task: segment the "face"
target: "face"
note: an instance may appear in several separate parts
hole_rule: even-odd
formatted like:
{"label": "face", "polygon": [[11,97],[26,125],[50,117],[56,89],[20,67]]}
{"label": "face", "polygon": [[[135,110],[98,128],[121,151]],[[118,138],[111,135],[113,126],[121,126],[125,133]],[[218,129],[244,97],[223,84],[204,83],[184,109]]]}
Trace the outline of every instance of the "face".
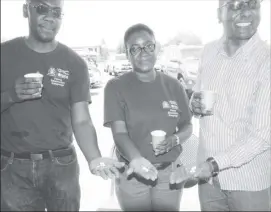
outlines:
{"label": "face", "polygon": [[146,73],[152,71],[156,61],[157,55],[155,49],[155,38],[147,32],[145,31],[140,31],[132,34],[130,36],[127,41],[126,45],[127,51],[127,55],[133,67],[134,71],[142,73]]}
{"label": "face", "polygon": [[236,40],[247,40],[251,38],[257,31],[260,21],[260,0],[220,0],[220,7],[218,10],[218,17],[224,28],[224,32],[229,39]]}
{"label": "face", "polygon": [[28,18],[29,26],[30,30],[30,34],[37,40],[44,43],[53,41],[59,30],[61,25],[63,2],[63,0],[31,0],[33,1],[28,1],[28,3],[24,5],[24,16]]}

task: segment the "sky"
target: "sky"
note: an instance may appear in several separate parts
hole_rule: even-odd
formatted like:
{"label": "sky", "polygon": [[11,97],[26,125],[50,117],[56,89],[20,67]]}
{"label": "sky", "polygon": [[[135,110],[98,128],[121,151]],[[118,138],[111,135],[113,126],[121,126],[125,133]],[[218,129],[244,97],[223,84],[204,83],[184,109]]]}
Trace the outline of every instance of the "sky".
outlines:
{"label": "sky", "polygon": [[[222,28],[217,19],[217,8],[218,4],[217,0],[177,0],[173,1],[165,0],[156,1],[152,0],[147,1],[139,0],[136,1],[128,0],[117,1],[113,0],[65,0],[63,24],[57,38],[62,42],[70,46],[76,46],[95,45],[100,44],[101,40],[104,39],[109,48],[114,48],[122,41],[125,30],[130,26],[137,23],[143,23],[148,25],[154,30],[157,40],[163,44],[179,32],[192,32],[200,36],[204,44],[220,37],[222,33]],[[27,26],[27,19],[23,18],[22,13],[22,5],[25,0],[1,0],[1,37],[6,37],[11,38],[19,36],[27,35],[28,31]],[[270,40],[270,0],[265,0],[262,4],[262,21],[258,31],[264,40]]]}

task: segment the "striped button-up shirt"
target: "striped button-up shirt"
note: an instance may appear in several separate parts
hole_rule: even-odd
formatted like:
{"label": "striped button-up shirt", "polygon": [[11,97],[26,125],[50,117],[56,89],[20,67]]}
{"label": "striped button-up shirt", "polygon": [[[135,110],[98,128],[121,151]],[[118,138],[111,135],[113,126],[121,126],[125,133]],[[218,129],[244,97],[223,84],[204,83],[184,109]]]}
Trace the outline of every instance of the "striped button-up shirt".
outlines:
{"label": "striped button-up shirt", "polygon": [[229,57],[225,52],[223,45],[224,39],[213,42],[205,46],[199,70],[198,80],[194,90],[214,90],[217,94],[217,100],[214,107],[214,112],[213,116],[205,117],[200,120],[199,142],[198,155],[198,164],[204,161],[209,157],[214,157],[218,164],[221,171],[218,176],[222,190],[258,191],[269,187],[271,182],[270,169],[270,63],[270,48],[255,34],[252,38],[233,55]]}

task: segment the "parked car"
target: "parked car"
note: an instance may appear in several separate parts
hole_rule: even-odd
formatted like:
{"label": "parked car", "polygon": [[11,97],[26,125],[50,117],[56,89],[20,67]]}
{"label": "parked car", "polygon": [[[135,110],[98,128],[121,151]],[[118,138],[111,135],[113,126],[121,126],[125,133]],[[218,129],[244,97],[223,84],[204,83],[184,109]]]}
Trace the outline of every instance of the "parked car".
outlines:
{"label": "parked car", "polygon": [[198,58],[190,57],[189,57],[182,60],[171,60],[163,64],[162,68],[162,72],[179,80],[180,81],[185,83],[187,89],[192,89],[196,82],[197,74],[198,70],[199,60]]}
{"label": "parked car", "polygon": [[89,70],[90,86],[92,88],[96,88],[101,86],[102,84],[102,75],[99,69],[93,66],[89,66],[88,70]]}
{"label": "parked car", "polygon": [[178,77],[178,73],[182,72],[183,71],[182,69],[182,65],[180,61],[174,60],[170,60],[165,62],[164,62],[162,66],[162,71],[166,74],[172,77],[177,79]]}
{"label": "parked car", "polygon": [[199,59],[195,57],[188,57],[183,60],[184,74],[184,80],[188,88],[191,88],[195,85],[197,77],[199,65]]}
{"label": "parked car", "polygon": [[108,66],[107,73],[108,71],[109,75],[118,76],[123,74],[133,69],[132,68],[132,67],[129,61],[127,60],[114,60],[116,61],[112,61]]}

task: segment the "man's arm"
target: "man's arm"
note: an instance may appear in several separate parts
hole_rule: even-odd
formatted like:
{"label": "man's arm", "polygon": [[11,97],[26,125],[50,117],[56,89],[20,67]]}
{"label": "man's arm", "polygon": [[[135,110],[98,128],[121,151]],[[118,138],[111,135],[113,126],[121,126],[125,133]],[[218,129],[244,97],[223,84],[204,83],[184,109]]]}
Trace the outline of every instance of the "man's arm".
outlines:
{"label": "man's arm", "polygon": [[78,144],[85,157],[89,164],[93,159],[95,159],[101,157],[101,154],[98,146],[97,139],[96,131],[91,119],[88,106],[88,102],[79,102],[72,105],[71,114],[72,125],[75,137]]}
{"label": "man's arm", "polygon": [[114,140],[115,143],[117,148],[122,154],[129,162],[136,158],[142,157],[139,151],[130,138],[128,134],[128,133],[125,122],[123,121],[115,121],[111,123],[111,128]]}
{"label": "man's arm", "polygon": [[97,142],[97,138],[96,131],[91,119],[88,108],[88,102],[79,102],[73,104],[71,113],[72,121],[72,125],[76,140],[88,163],[91,172],[96,175],[103,177],[105,179],[116,177],[119,177],[119,171],[116,169],[124,167],[124,163],[121,163],[110,158],[105,158],[101,157],[101,154]]}
{"label": "man's arm", "polygon": [[28,79],[23,77],[16,80],[15,83],[14,87],[4,91],[1,91],[1,113],[5,111],[14,104],[22,102],[27,100],[31,100],[42,97],[41,96],[41,94],[37,95],[36,94],[41,91],[43,85],[39,83],[35,83],[38,81],[35,79]]}
{"label": "man's arm", "polygon": [[251,161],[257,156],[270,149],[270,81],[269,77],[270,71],[265,73],[266,75],[260,86],[258,90],[256,101],[254,104],[254,108],[252,113],[251,124],[249,130],[251,132],[246,135],[237,143],[231,146],[227,151],[217,155],[213,157],[217,163],[220,170],[226,169],[232,167],[238,167]]}
{"label": "man's arm", "polygon": [[1,113],[8,109],[10,107],[14,104],[15,104],[15,102],[12,97],[11,91],[8,90],[8,91],[1,92]]}

